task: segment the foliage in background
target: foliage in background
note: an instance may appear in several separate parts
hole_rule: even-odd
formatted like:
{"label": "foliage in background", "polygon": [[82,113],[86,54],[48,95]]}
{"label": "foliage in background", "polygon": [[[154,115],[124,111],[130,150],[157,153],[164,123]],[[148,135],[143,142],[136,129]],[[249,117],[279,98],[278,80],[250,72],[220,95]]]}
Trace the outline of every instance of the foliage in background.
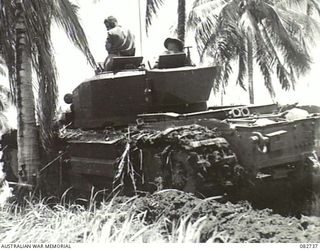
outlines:
{"label": "foliage in background", "polygon": [[[320,33],[319,25],[313,16],[314,12],[320,13],[319,4],[313,0],[296,1],[280,0],[194,0],[192,9],[189,14],[186,24],[186,28],[195,32],[195,39],[201,59],[206,56],[212,63],[222,66],[220,75],[213,84],[214,91],[218,91],[226,86],[232,73],[237,72],[237,83],[245,90],[249,88],[250,101],[254,103],[253,90],[253,77],[254,63],[256,63],[264,79],[264,83],[271,96],[275,97],[275,93],[272,81],[272,74],[276,75],[283,89],[287,90],[294,86],[297,78],[309,71],[311,60],[307,47],[309,43],[314,43],[314,37]],[[153,18],[164,4],[164,0],[147,0],[146,24],[147,32],[150,27]],[[234,61],[238,63],[238,67],[236,71],[232,69]],[[249,83],[244,83],[246,78]]]}
{"label": "foliage in background", "polygon": [[[238,64],[238,70],[237,82],[241,87],[246,88],[244,81],[247,74],[249,83],[253,81],[253,61],[257,64],[263,76],[265,85],[271,96],[275,95],[272,82],[272,74],[276,75],[282,87],[287,90],[295,85],[296,78],[306,73],[310,68],[311,60],[306,45],[305,27],[311,26],[319,31],[319,27],[318,23],[310,19],[302,12],[295,12],[289,9],[275,5],[273,1],[263,0],[251,0],[247,1],[237,0],[213,1],[215,0],[196,0],[189,16],[188,25],[195,30],[198,49],[199,53],[202,59],[205,55],[213,57],[215,62],[222,66],[221,78],[216,82],[216,88],[227,85],[232,70],[231,63],[237,60]],[[309,37],[315,35],[315,33],[307,35]]]}

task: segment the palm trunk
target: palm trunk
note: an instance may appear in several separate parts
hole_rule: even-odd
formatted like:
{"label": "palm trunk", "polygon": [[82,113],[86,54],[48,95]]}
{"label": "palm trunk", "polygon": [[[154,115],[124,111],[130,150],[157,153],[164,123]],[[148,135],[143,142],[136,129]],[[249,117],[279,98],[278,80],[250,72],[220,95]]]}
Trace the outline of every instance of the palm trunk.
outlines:
{"label": "palm trunk", "polygon": [[178,39],[180,39],[183,43],[184,45],[185,40],[185,36],[186,12],[186,4],[185,0],[178,0],[178,25],[177,29]]}
{"label": "palm trunk", "polygon": [[15,27],[16,31],[16,91],[17,95],[16,100],[17,111],[18,115],[17,120],[17,132],[18,154],[19,182],[25,183],[33,185],[35,184],[40,164],[38,131],[36,126],[35,113],[35,106],[32,82],[32,77],[30,53],[28,49],[27,42],[23,11],[21,1],[17,0],[16,3],[16,18],[17,22]]}
{"label": "palm trunk", "polygon": [[249,34],[247,40],[247,50],[248,56],[247,62],[248,74],[248,84],[249,96],[250,104],[254,104],[254,95],[253,78],[253,55],[252,38],[251,31],[249,31]]}

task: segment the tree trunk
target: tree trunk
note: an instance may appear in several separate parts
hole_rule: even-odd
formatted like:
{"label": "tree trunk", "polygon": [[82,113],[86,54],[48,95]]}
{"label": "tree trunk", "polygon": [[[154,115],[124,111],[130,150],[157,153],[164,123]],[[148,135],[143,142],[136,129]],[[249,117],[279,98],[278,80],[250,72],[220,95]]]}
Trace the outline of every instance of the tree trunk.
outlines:
{"label": "tree trunk", "polygon": [[186,4],[185,0],[178,0],[178,25],[177,29],[178,39],[180,39],[183,43],[184,45],[185,39],[185,35],[186,17]]}
{"label": "tree trunk", "polygon": [[16,31],[16,89],[17,97],[16,95],[17,117],[17,132],[18,154],[19,182],[35,185],[38,174],[40,164],[39,145],[39,137],[35,117],[35,105],[32,82],[31,57],[27,45],[28,41],[26,36],[26,32],[24,20],[24,15],[21,0],[16,0],[16,18],[17,22],[15,27]]}
{"label": "tree trunk", "polygon": [[248,77],[248,84],[249,96],[250,104],[254,104],[254,96],[253,77],[253,52],[252,39],[252,35],[250,30],[248,35],[247,42],[247,53],[248,59],[247,59]]}

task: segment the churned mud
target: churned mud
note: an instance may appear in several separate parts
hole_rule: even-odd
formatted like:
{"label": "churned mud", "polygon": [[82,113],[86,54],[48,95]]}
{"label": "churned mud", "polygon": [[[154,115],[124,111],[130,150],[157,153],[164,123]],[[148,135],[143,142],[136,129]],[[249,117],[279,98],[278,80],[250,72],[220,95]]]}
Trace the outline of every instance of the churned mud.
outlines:
{"label": "churned mud", "polygon": [[[285,217],[278,214],[274,214],[271,209],[254,210],[248,202],[242,202],[235,204],[229,202],[221,203],[212,198],[200,199],[190,194],[175,190],[164,190],[157,193],[133,199],[120,197],[114,199],[115,209],[119,209],[118,203],[124,211],[129,211],[144,212],[145,219],[145,223],[150,224],[159,221],[167,221],[171,223],[182,218],[188,219],[191,223],[201,218],[205,217],[203,226],[201,230],[201,241],[205,242],[214,234],[222,236],[221,242],[226,240],[230,242],[266,242],[271,243],[318,242],[320,241],[320,218],[314,216],[289,217]],[[168,229],[168,223],[164,226]],[[219,236],[215,240],[219,242]]]}

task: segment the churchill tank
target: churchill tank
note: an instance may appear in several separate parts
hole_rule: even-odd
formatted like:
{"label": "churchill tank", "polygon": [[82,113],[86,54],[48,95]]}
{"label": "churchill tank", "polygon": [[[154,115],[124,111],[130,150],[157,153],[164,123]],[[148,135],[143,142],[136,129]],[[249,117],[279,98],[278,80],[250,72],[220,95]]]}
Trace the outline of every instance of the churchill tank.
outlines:
{"label": "churchill tank", "polygon": [[65,114],[60,136],[64,143],[64,177],[71,186],[78,190],[103,190],[133,194],[141,192],[152,192],[164,189],[177,189],[203,196],[229,197],[239,199],[251,197],[252,199],[270,196],[275,203],[274,197],[298,196],[302,190],[314,190],[319,174],[320,132],[319,128],[320,116],[317,109],[313,110],[307,106],[299,108],[298,104],[282,106],[276,104],[264,105],[243,105],[207,107],[207,103],[214,81],[220,70],[219,66],[203,66],[185,65],[185,53],[171,55],[160,56],[157,67],[148,69],[142,64],[142,57],[124,57],[114,58],[112,71],[103,71],[78,85],[72,93],[65,96],[66,103],[70,104],[70,112]]}

